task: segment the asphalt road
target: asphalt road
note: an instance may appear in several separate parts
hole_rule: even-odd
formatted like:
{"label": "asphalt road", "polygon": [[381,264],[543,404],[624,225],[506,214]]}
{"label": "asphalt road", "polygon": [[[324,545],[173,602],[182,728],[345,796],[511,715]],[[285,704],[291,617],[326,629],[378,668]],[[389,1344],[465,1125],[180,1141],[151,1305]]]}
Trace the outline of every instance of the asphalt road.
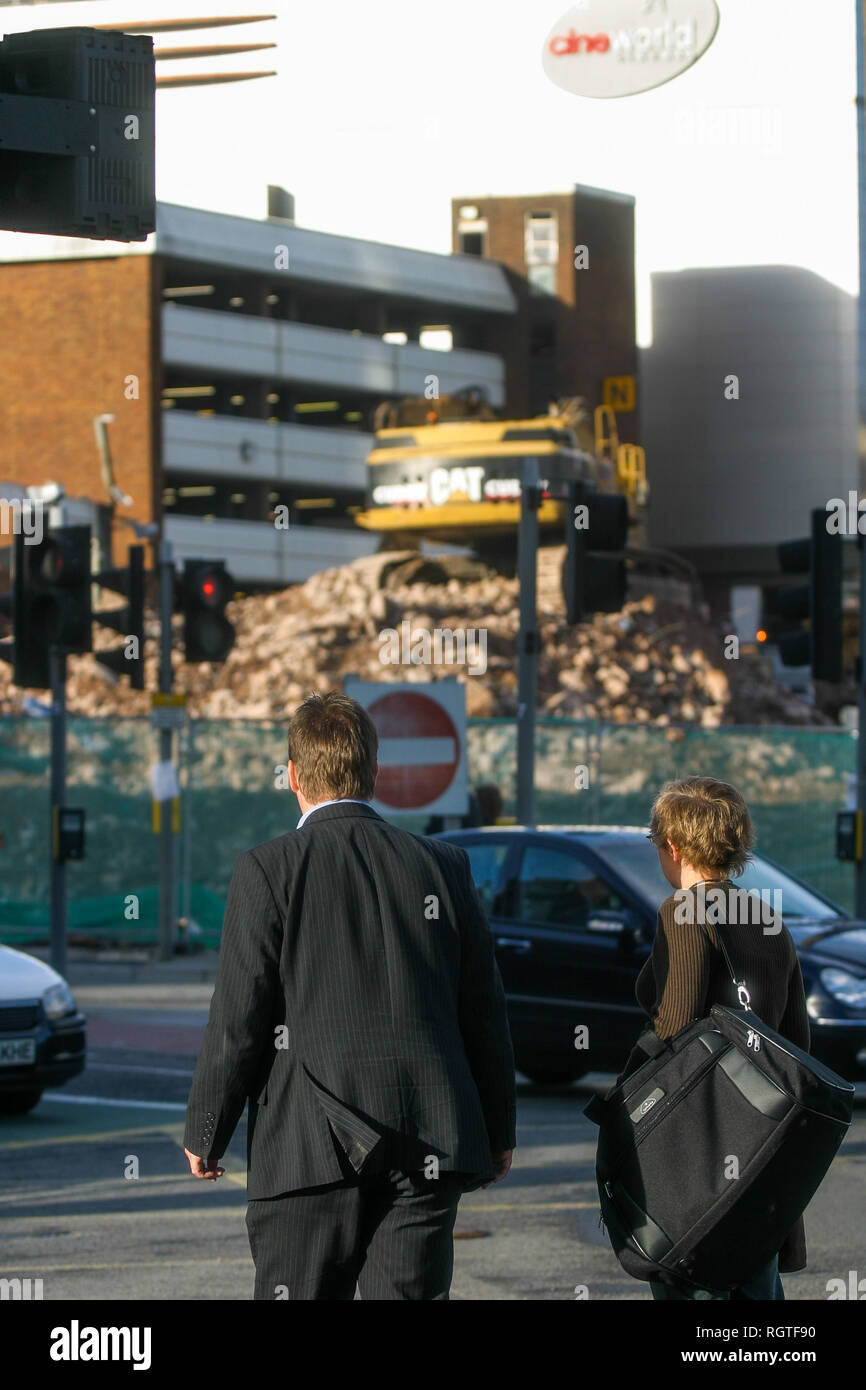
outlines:
{"label": "asphalt road", "polygon": [[[0,1276],[42,1278],[44,1300],[249,1300],[253,1292],[253,1270],[245,1230],[245,1138],[242,1124],[224,1161],[228,1173],[217,1185],[192,1180],[182,1150],[185,1099],[213,985],[179,980],[172,984],[76,985],[75,993],[89,1017],[89,1063],[81,1077],[45,1098],[29,1117],[0,1117],[0,1218],[4,1230]],[[518,1148],[512,1173],[504,1183],[466,1196],[460,1207],[452,1297],[456,1300],[573,1300],[577,1295],[595,1300],[649,1299],[648,1287],[623,1275],[600,1228],[593,1169],[596,1129],[581,1113],[589,1094],[609,1081],[597,1076],[563,1091],[520,1084]],[[845,1144],[807,1215],[809,1270],[785,1280],[788,1300],[826,1299],[829,1278],[866,1277],[866,1087]]]}

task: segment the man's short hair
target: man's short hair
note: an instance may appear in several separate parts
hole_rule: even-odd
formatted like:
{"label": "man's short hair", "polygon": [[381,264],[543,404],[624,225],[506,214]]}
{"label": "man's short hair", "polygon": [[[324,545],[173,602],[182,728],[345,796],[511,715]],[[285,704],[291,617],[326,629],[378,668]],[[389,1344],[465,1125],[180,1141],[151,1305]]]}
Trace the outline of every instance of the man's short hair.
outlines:
{"label": "man's short hair", "polygon": [[371,717],[360,703],[338,692],[310,695],[294,711],[288,725],[288,756],[294,763],[296,776],[306,800],[312,803],[339,798],[373,799],[378,737]]}
{"label": "man's short hair", "polygon": [[655,799],[650,816],[650,830],[654,844],[663,845],[669,840],[686,861],[701,872],[740,875],[749,861],[755,840],[753,823],[743,797],[732,785],[711,777],[694,776],[668,782]]}

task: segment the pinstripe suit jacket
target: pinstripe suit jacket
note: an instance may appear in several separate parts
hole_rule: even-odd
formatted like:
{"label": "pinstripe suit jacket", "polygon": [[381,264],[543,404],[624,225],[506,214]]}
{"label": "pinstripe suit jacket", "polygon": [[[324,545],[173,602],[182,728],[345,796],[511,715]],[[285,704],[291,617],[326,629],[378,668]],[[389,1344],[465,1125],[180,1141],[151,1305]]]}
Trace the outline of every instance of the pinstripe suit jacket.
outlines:
{"label": "pinstripe suit jacket", "polygon": [[467,1188],[492,1177],[491,1153],[511,1148],[516,1140],[514,1064],[504,998],[487,923],[472,881],[468,857],[460,847],[397,830],[367,805],[343,803],[316,810],[302,827],[241,854],[235,864],[226,906],[215,991],[188,1102],[185,1148],[214,1160],[222,1157],[248,1098],[248,1198],[255,1199],[342,1180],[346,1159],[357,1173],[420,1168],[434,1155],[441,1170],[467,1173]]}

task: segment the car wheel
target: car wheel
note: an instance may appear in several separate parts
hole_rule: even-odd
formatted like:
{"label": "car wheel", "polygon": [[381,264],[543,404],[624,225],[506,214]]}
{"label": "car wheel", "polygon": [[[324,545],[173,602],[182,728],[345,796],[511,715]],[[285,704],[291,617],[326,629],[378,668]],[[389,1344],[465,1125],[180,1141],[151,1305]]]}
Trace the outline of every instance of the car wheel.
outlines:
{"label": "car wheel", "polygon": [[586,1069],[565,1069],[541,1065],[528,1064],[524,1067],[518,1060],[516,1069],[534,1083],[541,1086],[562,1085],[568,1085],[586,1074]]}
{"label": "car wheel", "polygon": [[4,1094],[0,1093],[0,1114],[19,1115],[29,1112],[37,1105],[42,1095],[42,1091],[38,1089],[8,1092]]}

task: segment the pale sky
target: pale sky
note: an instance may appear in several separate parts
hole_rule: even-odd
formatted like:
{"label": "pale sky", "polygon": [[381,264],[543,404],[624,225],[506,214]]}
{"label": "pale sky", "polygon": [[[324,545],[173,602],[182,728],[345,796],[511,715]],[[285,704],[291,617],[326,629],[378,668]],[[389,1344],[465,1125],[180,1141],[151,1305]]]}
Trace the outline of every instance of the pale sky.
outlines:
{"label": "pale sky", "polygon": [[541,46],[552,24],[570,8],[569,0],[341,0],[330,3],[260,3],[256,0],[88,0],[72,4],[0,7],[0,32],[160,17],[275,12],[274,22],[161,36],[158,45],[276,40],[278,49],[230,58],[161,65],[160,71],[277,68],[278,76],[256,82],[159,92],[157,103],[157,198],[253,217],[264,216],[268,181],[292,190],[300,226],[442,252],[449,252],[451,196],[565,191],[576,182],[628,192],[637,198],[638,339],[650,341],[650,273],[696,266],[791,264],[809,268],[853,294],[857,292],[855,0],[720,0],[721,24],[711,48],[690,70],[657,90],[610,101],[578,98],[552,84],[541,69]]}

